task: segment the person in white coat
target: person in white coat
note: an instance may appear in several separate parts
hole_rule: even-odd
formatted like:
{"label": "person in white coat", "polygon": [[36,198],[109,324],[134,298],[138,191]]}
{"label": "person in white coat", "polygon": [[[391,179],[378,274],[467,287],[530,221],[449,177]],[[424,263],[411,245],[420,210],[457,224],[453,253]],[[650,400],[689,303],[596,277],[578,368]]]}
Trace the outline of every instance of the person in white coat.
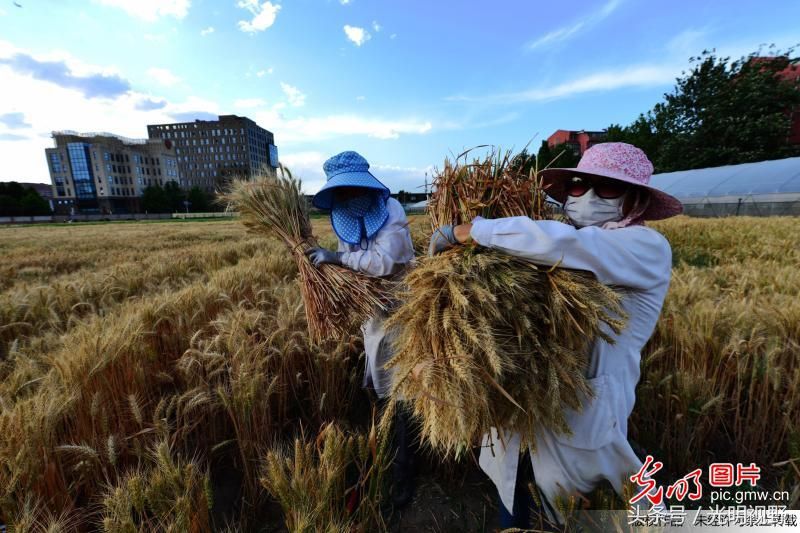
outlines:
{"label": "person in white coat", "polygon": [[[369,172],[369,162],[355,151],[346,151],[331,157],[322,165],[328,181],[313,198],[312,203],[315,207],[330,211],[331,224],[339,240],[337,252],[320,247],[312,248],[306,252],[316,266],[326,263],[337,264],[370,276],[393,278],[399,277],[414,258],[414,250],[404,209],[398,201],[390,197],[390,190]],[[377,309],[375,314],[362,325],[366,363],[363,386],[372,388],[382,401],[388,396],[391,388],[391,373],[384,366],[392,355],[390,334],[384,330],[385,313]],[[413,455],[411,449],[408,412],[401,408],[394,424],[396,456],[393,467],[395,488],[393,495],[395,505],[401,507],[410,501],[413,489]]]}
{"label": "person in white coat", "polygon": [[[639,470],[642,464],[627,440],[627,422],[635,403],[635,389],[640,376],[640,352],[655,328],[669,284],[671,272],[671,249],[666,239],[658,232],[643,225],[643,221],[662,219],[681,213],[683,208],[677,199],[648,185],[654,168],[642,150],[625,143],[602,143],[587,149],[576,168],[543,170],[543,183],[549,196],[562,203],[570,224],[553,221],[534,221],[526,217],[514,217],[491,220],[478,218],[469,224],[439,228],[432,238],[429,251],[433,254],[471,239],[477,244],[522,258],[537,264],[593,272],[600,282],[617,288],[622,296],[622,305],[629,318],[625,329],[618,335],[605,328],[615,341],[612,345],[598,337],[591,346],[587,376],[594,393],[594,399],[585,399],[581,411],[566,410],[565,415],[572,434],[561,434],[542,429],[535,434],[536,450],[530,453],[530,469],[549,520],[563,520],[553,504],[559,496],[590,492],[600,481],[607,480],[621,496],[625,479]],[[528,518],[527,479],[517,473],[529,469],[520,467],[520,435],[494,430],[484,437],[479,463],[497,487],[501,506],[501,522],[508,527],[527,527]]]}

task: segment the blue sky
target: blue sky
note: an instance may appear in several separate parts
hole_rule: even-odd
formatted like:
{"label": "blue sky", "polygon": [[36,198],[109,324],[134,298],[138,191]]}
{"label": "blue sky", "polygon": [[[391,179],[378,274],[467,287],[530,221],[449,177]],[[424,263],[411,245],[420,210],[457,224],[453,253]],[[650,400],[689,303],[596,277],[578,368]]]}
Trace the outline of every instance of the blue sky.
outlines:
{"label": "blue sky", "polygon": [[688,63],[688,58],[709,47],[736,58],[770,42],[784,48],[800,42],[800,1],[659,1],[645,0],[456,2],[452,1],[284,0],[16,0],[0,0],[0,180],[49,181],[43,149],[51,145],[50,130],[107,131],[131,137],[146,137],[146,125],[233,113],[248,116],[275,133],[281,160],[302,177],[311,193],[323,182],[322,161],[341,150],[356,149],[371,161],[374,173],[394,190],[417,188],[446,155],[481,143],[520,148],[535,136],[535,146],[556,129],[601,129],[612,123],[627,123],[657,102]]}

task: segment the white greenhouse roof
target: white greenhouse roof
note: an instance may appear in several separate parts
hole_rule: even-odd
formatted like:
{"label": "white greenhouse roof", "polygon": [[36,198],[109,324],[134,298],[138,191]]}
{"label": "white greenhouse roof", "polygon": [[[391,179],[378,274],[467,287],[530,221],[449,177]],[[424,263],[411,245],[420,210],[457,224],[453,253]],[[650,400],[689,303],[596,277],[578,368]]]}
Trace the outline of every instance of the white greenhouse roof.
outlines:
{"label": "white greenhouse roof", "polygon": [[412,204],[408,204],[404,206],[406,211],[413,212],[423,211],[427,208],[428,200],[423,200]]}
{"label": "white greenhouse roof", "polygon": [[737,201],[740,197],[744,200],[783,201],[792,201],[800,199],[800,157],[782,159],[658,174],[651,177],[651,185],[678,198],[684,203],[697,203],[703,201]]}

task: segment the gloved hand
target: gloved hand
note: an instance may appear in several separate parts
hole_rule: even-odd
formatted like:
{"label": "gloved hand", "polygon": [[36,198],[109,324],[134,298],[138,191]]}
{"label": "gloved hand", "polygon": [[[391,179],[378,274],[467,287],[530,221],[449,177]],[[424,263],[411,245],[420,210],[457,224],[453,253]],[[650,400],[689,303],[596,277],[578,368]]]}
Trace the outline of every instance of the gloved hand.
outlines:
{"label": "gloved hand", "polygon": [[316,268],[325,263],[341,265],[341,253],[332,251],[321,247],[315,247],[304,251]]}
{"label": "gloved hand", "polygon": [[428,255],[432,256],[442,252],[457,244],[458,244],[454,234],[454,227],[451,225],[447,225],[439,227],[435,230],[431,237],[428,250]]}

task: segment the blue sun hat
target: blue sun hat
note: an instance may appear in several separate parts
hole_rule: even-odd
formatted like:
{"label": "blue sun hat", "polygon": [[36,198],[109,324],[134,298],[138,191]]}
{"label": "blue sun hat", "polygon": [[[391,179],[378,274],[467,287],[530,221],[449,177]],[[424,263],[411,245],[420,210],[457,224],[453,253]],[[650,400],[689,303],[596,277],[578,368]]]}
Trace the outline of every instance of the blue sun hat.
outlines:
{"label": "blue sun hat", "polygon": [[[369,172],[369,164],[363,156],[353,151],[346,151],[332,157],[324,163],[323,168],[327,177],[327,182],[311,201],[316,208],[331,210],[331,223],[338,237],[349,244],[358,245],[364,240],[370,240],[385,224],[389,215],[386,203],[390,195],[390,190]],[[364,189],[365,193],[342,202],[334,202],[334,190],[343,187],[356,187]]]}

